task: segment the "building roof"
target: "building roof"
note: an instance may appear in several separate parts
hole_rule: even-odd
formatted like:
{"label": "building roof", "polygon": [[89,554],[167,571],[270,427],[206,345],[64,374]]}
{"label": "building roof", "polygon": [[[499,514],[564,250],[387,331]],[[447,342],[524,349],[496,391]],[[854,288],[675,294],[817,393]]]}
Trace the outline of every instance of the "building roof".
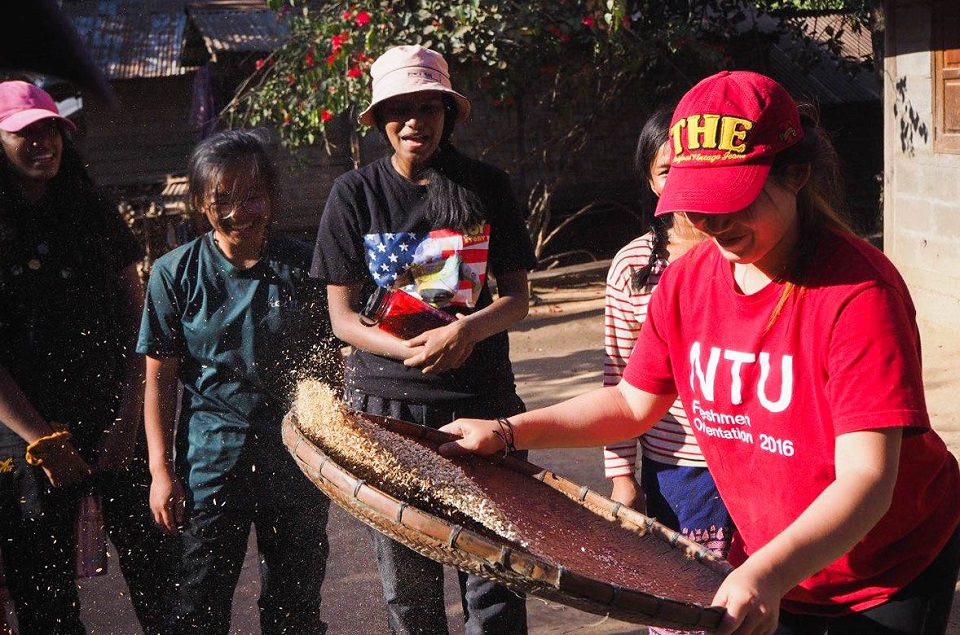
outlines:
{"label": "building roof", "polygon": [[871,33],[865,29],[855,33],[845,22],[842,14],[833,13],[804,16],[800,18],[802,27],[813,43],[822,43],[819,47],[809,41],[805,43],[783,37],[770,50],[771,73],[796,98],[824,105],[833,105],[874,101],[880,99],[882,92],[882,81],[877,74],[868,69],[841,66],[827,51],[824,44],[829,38],[831,33],[839,33],[840,55],[850,61],[863,61],[873,54]]}
{"label": "building roof", "polygon": [[[109,80],[168,77],[183,74],[222,52],[273,51],[287,35],[286,27],[277,20],[275,13],[267,9],[263,0],[105,0],[89,1],[65,0],[63,10],[73,21],[82,40],[94,61]],[[198,48],[205,49],[204,55],[192,54]]]}
{"label": "building roof", "polygon": [[183,74],[187,69],[180,62],[180,53],[187,22],[182,2],[175,0],[160,2],[140,0],[100,0],[96,2],[64,2],[63,10],[73,21],[81,38],[95,63],[110,80],[165,77]]}
{"label": "building roof", "polygon": [[276,12],[263,8],[246,7],[223,3],[201,5],[197,4],[187,6],[187,14],[192,25],[202,38],[205,48],[214,59],[219,52],[267,52],[275,50],[286,40],[288,33],[286,26],[279,20]]}

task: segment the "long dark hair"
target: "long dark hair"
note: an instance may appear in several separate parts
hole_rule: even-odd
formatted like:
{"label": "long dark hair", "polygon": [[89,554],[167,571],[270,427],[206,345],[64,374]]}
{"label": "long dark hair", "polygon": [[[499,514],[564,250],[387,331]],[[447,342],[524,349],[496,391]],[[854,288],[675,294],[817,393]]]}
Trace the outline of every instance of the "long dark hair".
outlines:
{"label": "long dark hair", "polygon": [[[47,182],[46,200],[56,203],[63,202],[71,202],[75,205],[77,198],[96,195],[96,189],[82,158],[74,143],[72,136],[63,124],[58,121],[58,126],[63,144],[60,166],[56,175]],[[0,150],[0,206],[21,205],[25,203],[21,186],[19,182],[20,178],[4,153]]]}
{"label": "long dark hair", "polygon": [[[479,224],[486,219],[484,204],[477,192],[476,175],[476,161],[467,157],[458,151],[450,140],[455,127],[459,110],[456,102],[450,95],[442,94],[444,109],[444,123],[439,146],[422,176],[427,183],[425,203],[427,207],[427,216],[433,227],[460,230]],[[386,137],[385,126],[378,107],[373,113],[379,131]]]}
{"label": "long dark hair", "polygon": [[652,166],[659,150],[668,139],[672,110],[660,109],[653,113],[646,121],[640,133],[634,156],[634,168],[642,182],[642,200],[653,238],[648,264],[634,271],[631,277],[631,286],[635,292],[641,292],[647,287],[650,278],[657,268],[658,263],[665,264],[669,258],[667,247],[669,240],[668,232],[673,223],[673,214],[657,217],[652,213],[656,206],[656,197],[649,187],[648,183],[652,176]]}

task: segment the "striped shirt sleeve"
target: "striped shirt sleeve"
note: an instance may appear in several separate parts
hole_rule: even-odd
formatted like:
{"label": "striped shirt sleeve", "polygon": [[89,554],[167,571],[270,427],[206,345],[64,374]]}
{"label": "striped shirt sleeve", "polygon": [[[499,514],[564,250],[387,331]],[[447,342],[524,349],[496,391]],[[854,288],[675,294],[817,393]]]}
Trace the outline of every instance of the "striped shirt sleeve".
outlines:
{"label": "striped shirt sleeve", "polygon": [[[648,264],[652,250],[653,235],[649,233],[634,240],[621,249],[613,260],[607,276],[604,315],[604,386],[614,386],[619,383],[646,316],[650,298],[666,263],[659,262],[649,278],[646,286],[639,291],[632,289],[631,280],[634,272]],[[706,466],[681,404],[678,399],[665,417],[639,439],[643,455],[659,462],[673,465]],[[604,450],[604,472],[607,478],[634,474],[637,464],[637,439],[631,439],[606,446]]]}

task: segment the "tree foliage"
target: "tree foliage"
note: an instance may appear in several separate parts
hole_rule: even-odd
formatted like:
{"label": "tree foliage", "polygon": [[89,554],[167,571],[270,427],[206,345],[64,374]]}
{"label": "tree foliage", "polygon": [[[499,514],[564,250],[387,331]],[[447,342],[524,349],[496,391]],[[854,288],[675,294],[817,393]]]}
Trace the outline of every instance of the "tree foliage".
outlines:
{"label": "tree foliage", "polygon": [[[514,115],[522,148],[518,160],[531,177],[529,226],[539,253],[557,232],[552,219],[552,197],[570,170],[570,158],[586,143],[599,118],[607,114],[630,89],[632,98],[648,101],[651,110],[668,93],[690,85],[706,74],[754,60],[770,42],[791,29],[803,37],[802,29],[788,19],[764,20],[796,5],[782,0],[761,0],[749,3],[736,0],[437,0],[333,0],[321,2],[298,0],[268,0],[268,4],[288,24],[290,37],[285,45],[257,63],[257,70],[241,88],[225,113],[235,125],[273,124],[287,147],[332,142],[328,135],[335,120],[352,122],[370,100],[369,66],[391,45],[419,43],[442,53],[451,65],[468,71],[492,105]],[[852,21],[861,23],[869,13],[869,0],[844,2],[864,11]],[[808,0],[820,8],[830,0]],[[354,161],[359,160],[354,142]]]}

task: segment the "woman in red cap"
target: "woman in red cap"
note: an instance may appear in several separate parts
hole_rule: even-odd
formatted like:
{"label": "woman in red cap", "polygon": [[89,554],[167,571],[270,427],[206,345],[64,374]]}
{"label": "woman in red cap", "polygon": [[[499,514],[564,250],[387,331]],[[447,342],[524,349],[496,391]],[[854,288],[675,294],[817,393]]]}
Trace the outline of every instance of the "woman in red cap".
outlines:
{"label": "woman in red cap", "polygon": [[893,265],[877,250],[853,234],[834,212],[839,197],[836,156],[813,117],[801,115],[791,96],[773,80],[755,73],[725,71],[704,80],[687,93],[674,111],[670,132],[674,160],[656,214],[681,213],[711,239],[665,269],[622,383],[553,406],[511,418],[512,436],[500,433],[503,422],[462,419],[442,428],[464,438],[440,448],[445,454],[498,452],[505,447],[533,448],[598,445],[639,434],[655,423],[679,395],[738,533],[730,558],[738,567],[722,584],[713,602],[728,611],[720,634],[944,633],[960,562],[960,474],[957,463],[930,425],[924,401],[919,336],[909,292]]}
{"label": "woman in red cap", "polygon": [[[372,64],[373,100],[360,117],[360,123],[377,127],[391,143],[392,154],[336,179],[320,222],[311,274],[327,283],[331,322],[336,335],[354,348],[346,363],[346,401],[357,410],[438,427],[460,416],[496,417],[512,415],[525,410],[514,385],[506,330],[528,312],[527,273],[536,263],[518,204],[506,174],[492,166],[463,156],[449,141],[456,124],[468,118],[471,102],[451,88],[447,64],[440,54],[420,46],[398,46],[387,51]],[[381,535],[374,535],[390,624],[393,633],[440,635],[447,632],[442,566]],[[459,574],[467,635],[521,635],[527,631],[524,597],[478,576]],[[361,323],[360,310],[376,287],[412,294],[447,313],[452,323],[405,339]],[[497,298],[493,297],[485,281],[488,269],[497,279]]]}
{"label": "woman in red cap", "polygon": [[146,498],[134,495],[129,470],[142,408],[143,361],[132,351],[142,303],[142,291],[136,267],[143,251],[115,208],[97,194],[70,137],[75,125],[60,115],[53,99],[46,92],[24,81],[0,82],[0,380],[0,535],[6,583],[15,604],[20,635],[84,633],[75,581],[75,524],[77,504],[94,476],[103,493],[105,517],[120,552],[125,573],[148,577],[149,596],[132,582],[134,602],[148,634],[158,632],[151,628],[149,612],[159,618],[157,574],[165,572],[156,553],[150,553],[149,571],[142,551],[131,561],[127,556],[133,540],[155,535],[146,517]]}

